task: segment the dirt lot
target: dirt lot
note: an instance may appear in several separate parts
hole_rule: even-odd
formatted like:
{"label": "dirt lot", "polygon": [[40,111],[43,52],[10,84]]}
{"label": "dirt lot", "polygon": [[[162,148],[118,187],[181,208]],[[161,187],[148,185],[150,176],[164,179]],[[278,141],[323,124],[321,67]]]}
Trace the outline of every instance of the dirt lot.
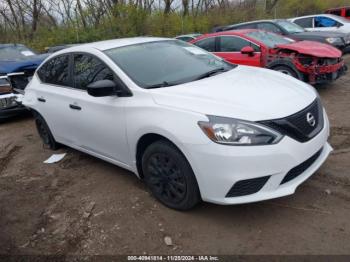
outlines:
{"label": "dirt lot", "polygon": [[[220,206],[209,204],[203,204],[191,212],[178,212],[164,207],[152,198],[142,183],[132,173],[69,148],[62,148],[57,152],[67,152],[67,156],[59,163],[50,165],[42,163],[54,152],[44,148],[38,136],[32,119],[27,117],[0,124],[0,254],[74,254],[96,255],[127,254],[308,254],[350,254],[350,82],[350,73],[334,84],[318,89],[329,115],[332,126],[331,144],[336,149],[320,170],[297,190],[295,195],[275,200],[246,205],[232,206]],[[172,239],[173,245],[168,246],[163,242],[166,235]],[[350,57],[346,58],[350,65]]]}

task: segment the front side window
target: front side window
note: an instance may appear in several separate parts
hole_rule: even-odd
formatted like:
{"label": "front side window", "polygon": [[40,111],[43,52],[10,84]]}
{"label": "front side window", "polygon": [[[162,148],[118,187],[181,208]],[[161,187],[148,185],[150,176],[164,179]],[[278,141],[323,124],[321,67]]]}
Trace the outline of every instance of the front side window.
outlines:
{"label": "front side window", "polygon": [[45,83],[64,86],[70,86],[69,71],[69,55],[60,55],[62,56],[55,57],[46,62],[38,71],[38,75],[41,81]]}
{"label": "front side window", "polygon": [[249,46],[253,47],[256,52],[258,52],[261,50],[257,46],[251,43],[251,42],[239,37],[231,36],[223,36],[219,38],[220,40],[220,52],[239,52],[241,51],[243,47]]}
{"label": "front side window", "polygon": [[271,23],[261,23],[257,25],[257,28],[261,30],[264,30],[270,32],[278,33],[278,34],[282,33],[280,29],[275,25]]}
{"label": "front side window", "polygon": [[137,44],[105,50],[104,53],[112,59],[136,84],[143,88],[148,88],[163,87],[180,84],[197,80],[205,76],[211,76],[212,73],[217,73],[229,70],[236,66],[230,64],[219,58],[193,45],[177,40],[169,40],[165,41],[159,41]]}
{"label": "front side window", "polygon": [[276,34],[269,32],[259,31],[256,31],[252,32],[246,33],[246,37],[247,36],[258,41],[263,43],[270,48],[274,48],[278,45],[283,44],[290,44],[296,42],[293,40]]}
{"label": "front side window", "polygon": [[74,87],[82,90],[86,90],[88,85],[94,82],[101,80],[114,80],[114,75],[112,71],[102,62],[98,59],[90,55],[84,54],[75,54],[74,57]]}
{"label": "front side window", "polygon": [[199,41],[193,44],[195,45],[203,49],[204,49],[209,52],[215,52],[215,37],[211,37],[213,38],[207,38]]}
{"label": "front side window", "polygon": [[315,23],[315,27],[317,28],[332,27],[336,27],[338,24],[338,22],[330,18],[321,16],[319,16],[314,18]]}

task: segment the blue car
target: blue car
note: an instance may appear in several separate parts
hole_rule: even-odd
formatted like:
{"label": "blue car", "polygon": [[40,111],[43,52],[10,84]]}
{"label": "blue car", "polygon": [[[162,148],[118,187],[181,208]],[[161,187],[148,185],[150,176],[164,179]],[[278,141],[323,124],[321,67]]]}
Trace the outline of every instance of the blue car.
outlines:
{"label": "blue car", "polygon": [[0,120],[5,119],[19,114],[27,110],[20,104],[21,97],[24,93],[24,90],[34,73],[36,69],[50,54],[38,54],[24,45],[20,44],[0,44]]}

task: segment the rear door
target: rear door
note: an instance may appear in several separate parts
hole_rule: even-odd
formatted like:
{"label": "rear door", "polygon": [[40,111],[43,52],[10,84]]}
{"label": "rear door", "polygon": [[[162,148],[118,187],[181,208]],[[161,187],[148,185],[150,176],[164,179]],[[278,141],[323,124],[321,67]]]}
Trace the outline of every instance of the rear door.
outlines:
{"label": "rear door", "polygon": [[68,54],[63,55],[57,56],[49,60],[38,70],[37,74],[41,82],[41,84],[36,87],[36,108],[41,115],[43,116],[55,138],[59,142],[69,145],[76,143],[76,126],[79,120],[72,112],[67,101],[71,100],[72,96],[78,95],[80,91],[74,91],[71,72],[71,62],[72,56]]}
{"label": "rear door", "polygon": [[[213,53],[225,59],[226,61],[237,64],[253,66],[260,67],[261,65],[261,52],[260,47],[253,43],[241,37],[228,35],[229,36],[222,36],[218,37],[218,46],[217,51]],[[247,46],[251,46],[255,51],[252,56],[245,54],[241,54],[241,49]]]}

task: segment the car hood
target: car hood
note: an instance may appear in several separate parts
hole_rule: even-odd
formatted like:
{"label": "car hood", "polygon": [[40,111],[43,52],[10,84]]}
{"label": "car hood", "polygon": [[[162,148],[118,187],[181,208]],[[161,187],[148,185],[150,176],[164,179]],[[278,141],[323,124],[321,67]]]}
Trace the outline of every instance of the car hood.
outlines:
{"label": "car hood", "polygon": [[21,72],[19,71],[35,69],[50,55],[48,54],[43,54],[41,55],[37,55],[28,57],[27,59],[21,60],[0,60],[0,73],[5,74],[16,72]]}
{"label": "car hood", "polygon": [[245,66],[237,66],[236,68],[227,72],[204,79],[180,85],[175,86],[149,90],[152,94],[154,100],[156,104],[195,112],[207,115],[212,115],[235,118],[253,121],[275,119],[285,117],[293,114],[303,109],[312,103],[316,97],[316,93],[313,87],[291,77],[275,71]]}
{"label": "car hood", "polygon": [[317,57],[326,58],[339,58],[342,56],[342,52],[336,48],[327,44],[320,43],[311,41],[299,41],[289,44],[281,44],[276,46],[277,48],[286,49],[290,50],[295,51],[301,54],[309,55]]}
{"label": "car hood", "polygon": [[309,38],[309,37],[320,38],[340,37],[344,37],[347,35],[344,33],[339,32],[325,31],[304,31],[306,32],[296,33],[291,35],[291,38],[293,35],[299,37],[304,37],[302,36]]}

